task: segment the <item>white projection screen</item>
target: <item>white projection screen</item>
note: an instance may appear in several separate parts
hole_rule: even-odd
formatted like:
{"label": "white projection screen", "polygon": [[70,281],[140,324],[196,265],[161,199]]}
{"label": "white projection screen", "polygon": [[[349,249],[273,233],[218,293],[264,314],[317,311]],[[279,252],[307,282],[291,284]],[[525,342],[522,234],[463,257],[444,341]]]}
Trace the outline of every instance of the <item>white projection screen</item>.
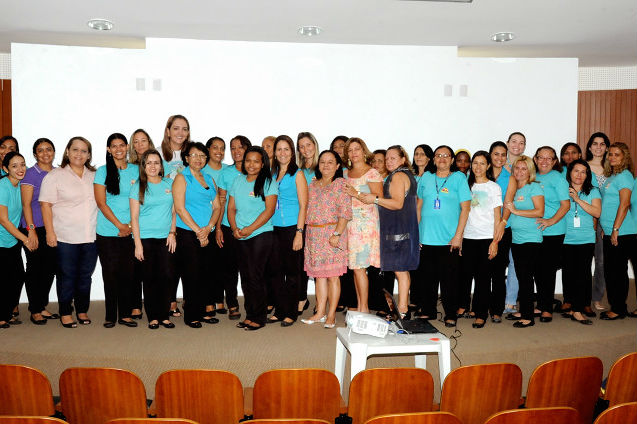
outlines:
{"label": "white projection screen", "polygon": [[[246,135],[255,145],[268,135],[289,134],[294,140],[299,131],[309,131],[315,134],[323,150],[337,134],[362,137],[372,150],[400,143],[411,153],[416,145],[426,143],[433,147],[444,144],[473,151],[487,148],[494,140],[505,140],[512,131],[522,131],[527,137],[527,153],[533,154],[538,146],[551,145],[557,149],[566,142],[576,140],[578,73],[578,61],[574,58],[460,58],[455,47],[348,45],[148,39],[144,50],[20,44],[11,44],[13,129],[29,165],[34,163],[30,147],[38,137],[47,137],[54,141],[57,151],[56,164],[60,161],[63,148],[71,137],[81,135],[92,141],[94,165],[104,165],[106,137],[115,131],[129,136],[136,128],[146,128],[156,145],[160,144],[168,115],[183,114],[190,120],[192,140],[204,142],[213,136],[220,136],[227,141],[236,134]],[[92,299],[103,299],[103,287],[99,265],[94,276]]]}

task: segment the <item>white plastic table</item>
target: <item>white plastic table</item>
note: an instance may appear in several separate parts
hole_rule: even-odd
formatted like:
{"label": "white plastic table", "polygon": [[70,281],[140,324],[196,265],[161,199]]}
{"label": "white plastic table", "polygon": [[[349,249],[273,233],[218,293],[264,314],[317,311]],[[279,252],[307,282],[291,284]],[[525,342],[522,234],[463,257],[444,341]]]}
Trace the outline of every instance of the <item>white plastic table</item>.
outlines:
{"label": "white plastic table", "polygon": [[394,335],[388,334],[385,338],[381,338],[353,333],[347,328],[341,327],[336,329],[337,340],[336,341],[335,372],[343,395],[343,382],[347,350],[351,355],[350,379],[353,379],[356,374],[366,368],[367,358],[373,355],[414,354],[416,367],[426,369],[427,353],[438,353],[440,382],[442,387],[444,380],[451,370],[450,349],[450,340],[441,333],[417,334],[400,334]]}

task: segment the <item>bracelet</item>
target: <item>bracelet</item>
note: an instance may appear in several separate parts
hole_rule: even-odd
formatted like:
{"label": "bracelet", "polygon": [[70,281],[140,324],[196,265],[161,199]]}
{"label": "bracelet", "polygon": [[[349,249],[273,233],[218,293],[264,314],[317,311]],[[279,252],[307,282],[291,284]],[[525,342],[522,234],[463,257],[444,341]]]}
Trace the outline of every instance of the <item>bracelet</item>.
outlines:
{"label": "bracelet", "polygon": [[176,235],[176,231],[171,231],[170,230],[169,235]]}
{"label": "bracelet", "polygon": [[374,204],[379,205],[379,200],[380,200],[378,196],[376,196],[374,202]]}
{"label": "bracelet", "polygon": [[296,228],[296,232],[298,232],[298,233],[302,234],[304,233],[304,229],[302,228]]}

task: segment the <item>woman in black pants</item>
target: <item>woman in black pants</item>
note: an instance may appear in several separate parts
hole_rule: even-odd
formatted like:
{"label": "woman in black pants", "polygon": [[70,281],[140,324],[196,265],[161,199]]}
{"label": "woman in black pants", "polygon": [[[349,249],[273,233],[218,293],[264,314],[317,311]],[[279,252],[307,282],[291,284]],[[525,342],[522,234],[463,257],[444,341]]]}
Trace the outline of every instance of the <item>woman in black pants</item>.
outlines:
{"label": "woman in black pants", "polygon": [[266,284],[264,276],[266,264],[269,258],[272,247],[272,235],[273,227],[271,219],[277,202],[277,185],[272,181],[269,160],[263,149],[257,146],[252,146],[246,151],[242,166],[242,174],[234,180],[233,184],[229,191],[228,212],[228,219],[234,236],[237,241],[237,251],[240,258],[239,267],[245,302],[246,319],[236,325],[249,331],[257,330],[265,326],[267,311]]}

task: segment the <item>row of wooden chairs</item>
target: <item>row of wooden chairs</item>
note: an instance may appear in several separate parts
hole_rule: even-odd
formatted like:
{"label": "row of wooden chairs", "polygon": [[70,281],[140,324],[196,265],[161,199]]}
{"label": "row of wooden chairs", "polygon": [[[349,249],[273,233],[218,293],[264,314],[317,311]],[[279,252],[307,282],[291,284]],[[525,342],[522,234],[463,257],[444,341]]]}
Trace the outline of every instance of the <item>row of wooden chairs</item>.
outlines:
{"label": "row of wooden chairs", "polygon": [[[433,379],[426,370],[415,368],[368,369],[356,375],[350,385],[349,404],[345,407],[336,377],[329,371],[316,369],[276,370],[265,372],[256,379],[254,388],[243,388],[237,376],[226,371],[208,370],[172,370],[161,374],[156,383],[152,414],[161,417],[185,417],[203,424],[236,423],[247,415],[256,418],[299,418],[310,417],[331,422],[338,416],[347,413],[355,424],[361,424],[378,415],[405,412],[427,412],[433,409]],[[61,411],[71,424],[102,424],[109,419],[121,417],[146,417],[148,413],[145,388],[138,376],[126,370],[95,368],[69,368],[60,375]],[[494,413],[518,407],[521,403],[522,372],[515,364],[485,364],[457,368],[450,373],[444,382],[439,410],[455,414],[464,424],[481,424]],[[592,422],[593,408],[597,399],[602,376],[602,363],[597,357],[582,357],[550,361],[538,367],[529,380],[525,406],[529,408],[567,406],[575,408],[584,422]],[[0,391],[0,415],[53,415],[54,410],[50,383],[42,373],[32,368],[14,365],[0,365],[0,382],[5,390]],[[620,358],[610,370],[605,396],[611,406],[630,401],[637,401],[637,352]]]}
{"label": "row of wooden chairs", "polygon": [[[494,414],[486,420],[484,424],[578,424],[583,423],[579,414],[574,408],[566,407],[549,407],[547,408],[533,408],[502,411]],[[448,412],[426,412],[422,413],[408,413],[384,415],[372,418],[365,424],[463,424],[461,420],[453,414]],[[594,424],[624,424],[637,422],[637,402],[616,405],[606,410],[595,420]],[[108,421],[105,424],[200,424],[192,420],[187,419],[157,418],[121,418]],[[64,421],[56,418],[46,417],[0,416],[0,424],[68,424]],[[256,419],[244,422],[248,424],[330,424],[327,420],[311,419]]]}

